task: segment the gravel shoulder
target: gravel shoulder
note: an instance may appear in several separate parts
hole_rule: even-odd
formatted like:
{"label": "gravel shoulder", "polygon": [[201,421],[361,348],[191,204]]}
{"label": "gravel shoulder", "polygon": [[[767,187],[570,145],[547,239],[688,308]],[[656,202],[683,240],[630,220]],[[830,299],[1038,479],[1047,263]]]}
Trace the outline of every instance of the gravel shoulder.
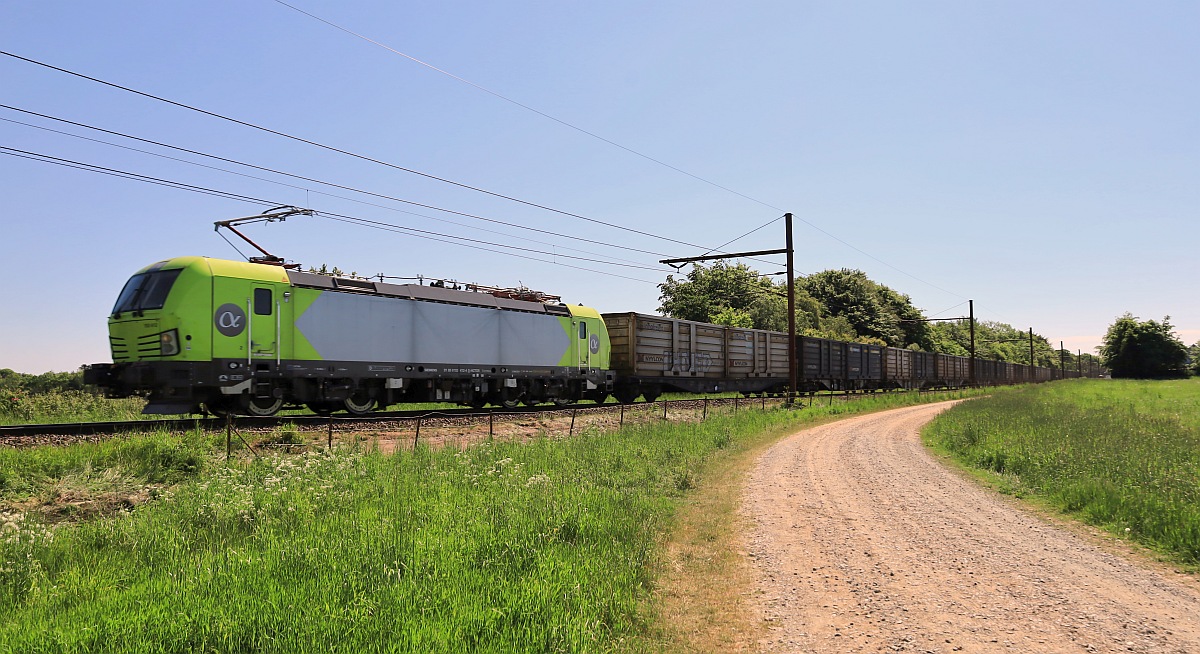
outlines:
{"label": "gravel shoulder", "polygon": [[755,584],[751,609],[769,627],[758,648],[770,652],[1200,652],[1200,586],[1194,578],[1119,552],[1083,530],[1066,528],[1020,508],[1016,501],[980,487],[937,462],[920,443],[918,429],[953,402],[893,410],[845,420],[800,432],[775,444],[760,457],[748,479],[743,495],[744,547]]}

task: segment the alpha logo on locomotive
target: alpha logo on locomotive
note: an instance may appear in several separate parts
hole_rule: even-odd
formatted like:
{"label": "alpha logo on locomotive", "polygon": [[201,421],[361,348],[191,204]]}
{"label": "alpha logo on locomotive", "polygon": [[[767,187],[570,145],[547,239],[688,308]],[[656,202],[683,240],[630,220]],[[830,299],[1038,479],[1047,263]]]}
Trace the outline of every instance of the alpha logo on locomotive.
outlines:
{"label": "alpha logo on locomotive", "polygon": [[230,337],[238,336],[244,331],[246,320],[245,312],[238,306],[231,303],[220,305],[214,316],[214,323],[218,331],[223,335]]}

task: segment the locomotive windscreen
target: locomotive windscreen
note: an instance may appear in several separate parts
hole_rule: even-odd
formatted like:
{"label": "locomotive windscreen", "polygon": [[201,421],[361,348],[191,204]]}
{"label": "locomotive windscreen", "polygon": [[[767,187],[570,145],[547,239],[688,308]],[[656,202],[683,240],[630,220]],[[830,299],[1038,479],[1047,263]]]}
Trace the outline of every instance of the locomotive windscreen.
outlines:
{"label": "locomotive windscreen", "polygon": [[115,315],[125,312],[161,309],[168,295],[171,288],[181,271],[177,269],[143,273],[133,276],[125,285],[111,313]]}

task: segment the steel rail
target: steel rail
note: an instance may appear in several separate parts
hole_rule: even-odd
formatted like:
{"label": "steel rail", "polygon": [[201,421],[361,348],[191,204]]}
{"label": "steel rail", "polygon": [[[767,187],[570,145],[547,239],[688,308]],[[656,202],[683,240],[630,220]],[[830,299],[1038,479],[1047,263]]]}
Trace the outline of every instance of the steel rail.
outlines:
{"label": "steel rail", "polygon": [[[315,427],[325,427],[331,423],[340,424],[358,423],[367,424],[404,420],[447,418],[465,418],[577,411],[616,410],[622,405],[615,403],[602,405],[590,404],[540,405],[509,408],[497,407],[478,409],[468,407],[443,409],[375,412],[363,415],[337,415],[323,416],[314,414],[261,416],[235,415],[233,420],[237,427],[256,429],[271,428],[286,424]],[[158,429],[177,431],[197,429],[215,430],[225,428],[225,417],[194,417],[188,418],[37,424],[0,426],[0,444],[12,438],[35,436],[97,436]],[[625,407],[660,405],[664,403],[701,402],[697,399],[658,400],[651,402],[634,402]],[[731,400],[735,398],[716,398],[708,401]]]}

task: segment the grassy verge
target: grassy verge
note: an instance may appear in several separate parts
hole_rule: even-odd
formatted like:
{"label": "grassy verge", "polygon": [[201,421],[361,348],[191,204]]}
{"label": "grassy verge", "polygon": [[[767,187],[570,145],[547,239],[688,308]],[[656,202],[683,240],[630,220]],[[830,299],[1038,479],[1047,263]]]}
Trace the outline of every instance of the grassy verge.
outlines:
{"label": "grassy verge", "polygon": [[[463,450],[421,448],[390,455],[350,448],[222,461],[204,434],[158,434],[57,448],[0,451],[0,470],[6,471],[0,532],[0,652],[348,651],[495,652],[653,651],[693,648],[694,640],[675,625],[707,621],[719,625],[702,643],[720,643],[720,626],[745,620],[722,609],[715,619],[703,607],[728,603],[710,589],[693,596],[690,587],[730,588],[737,578],[720,579],[736,503],[737,473],[760,447],[797,426],[839,415],[939,399],[933,396],[890,395],[798,411],[714,411],[704,423],[651,422],[608,433],[590,431],[573,439],[540,438],[526,444],[493,442]],[[39,505],[75,504],[77,496],[98,496],[110,489],[141,498],[82,516],[32,510]],[[717,554],[691,550],[693,540]]]}
{"label": "grassy verge", "polygon": [[23,424],[135,420],[144,418],[141,412],[146,403],[142,398],[109,399],[81,390],[57,390],[41,393],[31,393],[21,390],[0,390],[0,425],[16,425]]}
{"label": "grassy verge", "polygon": [[991,397],[964,404],[936,419],[925,431],[926,442],[968,466],[989,472],[998,487],[1014,494],[1030,496],[1121,537],[1127,537],[1159,551],[1188,566],[1200,566],[1200,380],[1159,381],[1081,380],[999,391]]}

